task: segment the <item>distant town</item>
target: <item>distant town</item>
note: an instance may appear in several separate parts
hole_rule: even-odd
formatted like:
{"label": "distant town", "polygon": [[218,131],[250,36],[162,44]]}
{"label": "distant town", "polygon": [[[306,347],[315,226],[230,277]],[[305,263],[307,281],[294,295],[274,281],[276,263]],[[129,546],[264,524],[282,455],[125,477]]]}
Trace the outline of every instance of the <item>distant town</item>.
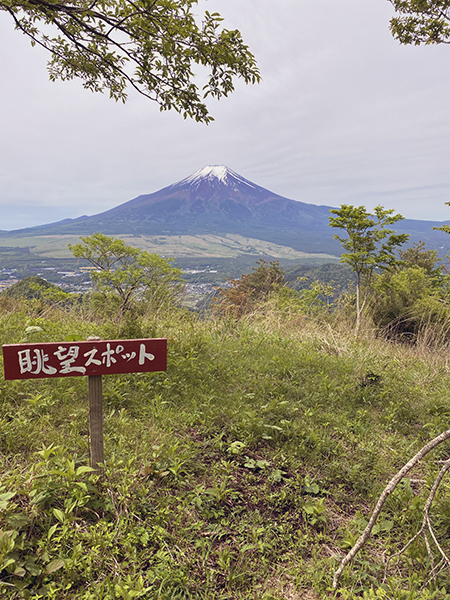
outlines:
{"label": "distant town", "polygon": [[[67,292],[74,293],[84,293],[92,288],[91,273],[96,267],[82,266],[77,269],[72,271],[60,270],[56,267],[42,267],[38,269],[33,269],[37,272],[31,273],[57,285]],[[31,275],[28,273],[24,274],[22,269],[16,268],[4,268],[0,270],[0,290],[7,289],[25,277]]]}
{"label": "distant town", "polygon": [[[20,268],[9,268],[5,267],[0,269],[0,292],[10,287],[18,282],[28,276],[35,275],[53,284],[58,286],[66,292],[71,293],[83,294],[89,292],[92,288],[92,282],[91,273],[97,269],[92,266],[79,266],[75,269],[71,270],[63,270],[55,266],[39,266],[34,265],[34,268],[25,272]],[[214,279],[219,270],[208,267],[201,269],[182,269],[183,277],[186,281],[185,290],[186,304],[194,304],[202,297],[212,292],[216,286],[215,282],[204,281],[204,277],[209,275]]]}

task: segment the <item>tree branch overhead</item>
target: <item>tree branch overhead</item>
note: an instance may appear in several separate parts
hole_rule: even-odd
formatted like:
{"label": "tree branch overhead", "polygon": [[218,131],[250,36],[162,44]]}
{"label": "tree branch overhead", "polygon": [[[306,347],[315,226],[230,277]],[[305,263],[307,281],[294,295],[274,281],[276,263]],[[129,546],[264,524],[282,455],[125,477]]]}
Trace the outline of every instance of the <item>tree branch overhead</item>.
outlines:
{"label": "tree branch overhead", "polygon": [[[247,84],[260,82],[260,76],[255,59],[238,30],[228,30],[221,27],[222,17],[216,13],[204,12],[200,25],[193,9],[198,0],[104,0],[100,2],[73,1],[52,3],[46,0],[0,0],[0,9],[10,14],[16,27],[29,37],[33,44],[41,45],[52,54],[48,67],[51,80],[81,78],[85,88],[97,92],[108,91],[111,98],[125,102],[127,98],[127,88],[131,87],[141,94],[159,104],[161,110],[173,109],[187,117],[206,123],[213,120],[205,103],[205,98],[210,95],[216,98],[226,96],[234,90],[235,79],[240,78]],[[200,87],[195,81],[194,66],[204,67],[207,71],[207,84]]]}

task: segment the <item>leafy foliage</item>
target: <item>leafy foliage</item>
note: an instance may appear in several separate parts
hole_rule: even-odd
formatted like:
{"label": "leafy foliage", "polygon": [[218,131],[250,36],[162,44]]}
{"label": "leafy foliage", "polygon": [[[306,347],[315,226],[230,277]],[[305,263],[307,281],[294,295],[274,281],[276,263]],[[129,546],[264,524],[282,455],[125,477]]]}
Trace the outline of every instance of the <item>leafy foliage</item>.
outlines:
{"label": "leafy foliage", "polygon": [[443,281],[431,278],[421,269],[417,267],[411,267],[389,275],[385,274],[378,279],[374,286],[376,294],[374,318],[376,325],[385,328],[385,332],[391,337],[396,336],[403,337],[405,341],[414,342],[421,331],[441,329],[440,338],[448,338],[450,327],[450,313],[448,275]]}
{"label": "leafy foliage", "polygon": [[37,276],[32,276],[24,278],[1,293],[5,297],[15,298],[38,299],[45,299],[51,301],[66,301],[70,298],[70,294],[66,293],[59,287]]}
{"label": "leafy foliage", "polygon": [[[404,250],[399,249],[399,257],[401,262],[407,267],[412,267],[416,266],[425,270],[426,273],[431,276],[439,276],[441,269],[435,265],[442,260],[438,258],[438,254],[437,250],[426,250],[424,242],[421,241],[414,244],[410,247]],[[400,268],[403,265],[399,264]]]}
{"label": "leafy foliage", "polygon": [[[321,547],[339,552],[361,526],[355,510],[364,510],[392,464],[411,448],[411,434],[417,435],[417,424],[430,421],[430,403],[438,390],[445,390],[447,381],[431,380],[428,367],[423,369],[427,401],[424,405],[424,387],[412,393],[407,411],[402,403],[382,409],[384,401],[401,393],[403,367],[395,360],[385,369],[387,347],[348,347],[345,359],[320,342],[320,333],[312,344],[304,333],[285,322],[283,332],[241,321],[229,329],[227,322],[201,323],[171,314],[156,333],[169,336],[169,368],[167,373],[105,378],[105,429],[107,452],[107,477],[101,481],[86,468],[86,393],[80,380],[28,382],[19,400],[21,386],[11,381],[0,386],[0,436],[4,459],[15,457],[0,479],[0,521],[6,546],[0,576],[2,590],[13,598],[46,596],[91,600],[91,582],[96,581],[96,598],[255,598],[263,586],[267,598],[281,598],[293,593],[328,598],[327,587],[335,562]],[[408,528],[416,509],[409,495],[398,510],[392,506],[380,521],[376,538],[396,548],[399,518]],[[343,588],[378,589],[383,575],[364,557],[359,570],[343,579]],[[383,371],[382,381],[362,388],[359,373]],[[398,449],[395,457],[379,448],[379,429],[389,445]],[[53,337],[63,336],[65,325],[53,318]],[[411,358],[412,378],[421,377],[420,363]],[[445,520],[445,507],[436,506],[436,519]],[[17,334],[26,314],[16,313]],[[417,559],[411,569],[422,574],[424,567]],[[72,317],[72,330],[86,326]],[[441,411],[445,411],[449,400],[444,397]],[[40,321],[43,331],[51,325]],[[1,322],[3,337],[6,319]]]}
{"label": "leafy foliage", "polygon": [[230,280],[230,288],[219,288],[219,295],[215,297],[214,313],[222,314],[226,314],[240,317],[254,309],[257,304],[268,297],[269,294],[274,288],[285,285],[285,274],[284,269],[280,267],[278,261],[273,261],[269,263],[262,258],[256,262],[258,266],[254,268],[250,274],[242,275],[240,279]]}
{"label": "leafy foliage", "polygon": [[394,37],[404,44],[412,44],[419,45],[423,43],[427,44],[444,43],[450,43],[450,4],[449,0],[389,0],[395,9],[400,15],[391,19],[390,27]]}
{"label": "leafy foliage", "polygon": [[[157,322],[144,312],[141,323],[144,333],[168,339],[168,371],[104,377],[105,478],[101,479],[88,468],[87,385],[83,378],[0,381],[0,596],[13,600],[47,598],[67,600],[151,599],[278,600],[285,598],[421,598],[447,600],[450,589],[445,572],[429,582],[430,566],[426,548],[418,542],[386,569],[385,553],[395,555],[421,522],[421,513],[436,466],[433,456],[393,493],[379,519],[374,538],[340,580],[340,590],[330,590],[331,577],[344,550],[350,548],[367,523],[365,518],[391,473],[426,441],[448,427],[450,378],[443,348],[431,349],[388,342],[365,331],[356,339],[337,311],[321,313],[317,301],[306,319],[277,307],[287,289],[308,303],[318,291],[313,285],[305,296],[277,283],[265,299],[243,318],[202,320],[172,306],[160,312]],[[79,305],[62,310],[51,304],[44,313],[31,302],[0,299],[0,335],[3,342],[56,341],[72,337],[119,335],[121,328]],[[444,484],[430,517],[445,541],[449,528],[448,484]],[[412,269],[429,278],[421,267],[401,265],[395,273]],[[261,272],[271,268],[266,263],[253,282],[261,287]],[[438,458],[448,458],[448,447],[442,446]]]}
{"label": "leafy foliage", "polygon": [[274,309],[281,314],[285,313],[292,315],[296,313],[303,316],[322,318],[326,317],[333,311],[335,302],[336,289],[332,280],[327,284],[317,281],[313,281],[306,287],[301,288],[299,291],[287,286],[276,288],[270,295],[265,304],[258,306],[261,311]]}
{"label": "leafy foliage", "polygon": [[86,259],[97,269],[92,272],[92,278],[97,290],[107,302],[112,302],[114,307],[118,303],[118,315],[119,319],[135,308],[137,299],[149,303],[155,309],[162,305],[173,304],[182,290],[183,285],[180,279],[181,271],[171,265],[171,259],[167,260],[157,255],[127,245],[123,240],[97,233],[82,239],[82,243],[69,246],[75,257]]}
{"label": "leafy foliage", "polygon": [[344,204],[338,209],[333,209],[329,212],[337,216],[329,217],[330,227],[343,229],[348,237],[334,236],[342,245],[345,251],[342,255],[341,261],[349,264],[356,275],[356,333],[360,327],[362,314],[371,288],[372,280],[375,269],[393,267],[397,262],[394,252],[400,246],[408,240],[409,236],[405,234],[397,234],[388,227],[403,219],[401,215],[394,215],[393,209],[385,209],[380,205],[374,208],[374,214],[369,213],[364,206],[356,207]]}
{"label": "leafy foliage", "polygon": [[437,258],[437,252],[433,250],[425,250],[425,245],[420,242],[413,246],[399,252],[401,261],[394,269],[388,270],[375,278],[373,285],[374,294],[373,299],[373,318],[377,327],[384,328],[385,333],[390,337],[396,337],[405,341],[414,342],[422,330],[439,326],[443,328],[442,334],[449,329],[450,321],[449,288],[450,278],[443,273],[442,269],[436,268]]}
{"label": "leafy foliage", "polygon": [[[84,87],[95,92],[109,91],[111,99],[126,101],[128,87],[159,103],[161,110],[174,109],[186,116],[207,123],[212,119],[203,100],[208,95],[218,98],[226,96],[234,90],[234,77],[240,77],[247,83],[257,83],[260,78],[254,57],[243,42],[239,30],[220,29],[222,19],[218,13],[205,12],[200,20],[193,11],[198,0],[106,0],[92,3],[81,0],[60,3],[43,0],[0,0],[0,9],[11,16],[16,27],[29,37],[33,44],[39,44],[53,54],[49,64],[50,79],[70,80],[76,77],[81,78]],[[194,83],[193,65],[199,65],[208,72],[207,81],[202,90]]]}
{"label": "leafy foliage", "polygon": [[332,263],[328,263],[318,266],[303,265],[295,267],[286,267],[286,280],[291,288],[298,290],[309,288],[312,281],[316,281],[324,285],[331,284],[335,286],[340,291],[344,291],[355,279],[350,267],[346,264]]}

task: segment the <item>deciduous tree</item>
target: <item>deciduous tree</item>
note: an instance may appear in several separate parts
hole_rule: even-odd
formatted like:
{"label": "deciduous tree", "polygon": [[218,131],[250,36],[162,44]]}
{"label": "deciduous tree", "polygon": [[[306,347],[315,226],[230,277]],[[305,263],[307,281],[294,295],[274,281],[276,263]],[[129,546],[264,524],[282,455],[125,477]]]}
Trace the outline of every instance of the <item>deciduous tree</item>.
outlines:
{"label": "deciduous tree", "polygon": [[348,263],[356,275],[356,333],[358,333],[361,325],[361,318],[371,287],[373,275],[376,268],[386,268],[395,265],[398,261],[394,254],[395,250],[409,239],[408,234],[397,234],[387,227],[403,219],[401,215],[395,215],[393,209],[385,209],[380,205],[375,208],[372,215],[364,206],[356,207],[344,204],[338,209],[330,210],[335,216],[329,218],[331,227],[343,229],[348,237],[334,236],[342,245],[345,251],[342,255],[341,262]]}
{"label": "deciduous tree", "polygon": [[443,271],[435,265],[442,260],[438,258],[438,250],[426,250],[424,241],[414,243],[414,245],[404,250],[399,250],[399,255],[400,259],[403,264],[400,264],[400,268],[420,267],[430,276],[434,277],[439,275]]}
{"label": "deciduous tree", "polygon": [[[206,123],[212,120],[204,100],[209,95],[219,98],[227,95],[234,90],[234,79],[238,77],[249,83],[258,82],[260,78],[255,59],[243,41],[239,31],[221,28],[222,17],[218,14],[206,12],[200,17],[193,12],[198,0],[63,0],[0,0],[0,10],[10,14],[16,28],[29,37],[33,45],[39,44],[52,54],[48,67],[51,80],[81,78],[84,87],[96,92],[107,90],[113,99],[126,101],[128,86],[160,104],[161,110],[174,109],[187,117]],[[195,84],[194,65],[205,68],[206,82],[203,87]]]}
{"label": "deciduous tree", "polygon": [[107,299],[110,297],[119,299],[119,318],[123,317],[132,307],[135,300],[150,300],[155,304],[175,300],[182,287],[180,279],[181,271],[171,265],[170,261],[159,256],[127,245],[123,240],[106,236],[101,233],[97,233],[82,239],[82,243],[68,246],[75,257],[86,259],[97,269],[92,272],[92,279],[96,287]]}
{"label": "deciduous tree", "polygon": [[230,281],[230,288],[219,289],[219,294],[215,301],[214,311],[223,314],[230,314],[239,317],[251,311],[257,303],[267,298],[270,292],[277,286],[285,285],[285,274],[284,269],[280,266],[278,261],[273,261],[269,263],[263,259],[257,261],[258,266],[254,268],[250,274],[242,275],[240,279]]}
{"label": "deciduous tree", "polygon": [[424,242],[419,242],[404,250],[399,251],[399,262],[394,269],[386,270],[375,278],[373,283],[374,297],[372,304],[374,324],[384,329],[385,333],[391,337],[415,341],[419,335],[426,335],[433,331],[438,331],[446,337],[449,329],[448,324],[450,315],[448,302],[449,296],[449,277],[436,265],[439,261],[436,250],[426,250]]}

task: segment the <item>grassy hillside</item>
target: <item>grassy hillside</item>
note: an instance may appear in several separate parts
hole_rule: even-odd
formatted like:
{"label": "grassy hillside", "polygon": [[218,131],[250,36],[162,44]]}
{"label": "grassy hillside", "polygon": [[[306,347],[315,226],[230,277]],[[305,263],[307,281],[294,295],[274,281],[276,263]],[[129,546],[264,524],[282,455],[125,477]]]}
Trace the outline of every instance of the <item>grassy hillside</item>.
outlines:
{"label": "grassy hillside", "polygon": [[[122,234],[118,233],[116,237],[123,239],[126,243],[152,253],[162,253],[167,256],[174,256],[178,258],[209,257],[213,259],[218,257],[233,258],[244,256],[269,256],[273,258],[296,260],[300,263],[310,261],[319,264],[333,260],[337,260],[337,256],[323,252],[305,252],[297,250],[289,246],[260,239],[251,238],[236,234],[230,234],[216,235],[212,234],[194,235],[160,235],[155,236]],[[0,238],[0,252],[4,251],[10,254],[15,248],[17,252],[29,251],[40,258],[50,258],[67,259],[73,256],[67,245],[79,242],[79,237],[75,235],[46,235],[12,236]]]}
{"label": "grassy hillside", "polygon": [[[385,342],[367,330],[357,341],[346,322],[277,309],[268,302],[262,310],[239,321],[221,319],[202,321],[182,311],[147,315],[142,322],[141,336],[168,338],[168,372],[104,377],[104,403],[106,474],[102,480],[88,471],[88,394],[86,378],[0,382],[0,596],[5,598],[104,599],[310,600],[328,598],[449,599],[450,584],[446,570],[432,579],[426,549],[420,540],[386,566],[387,557],[395,554],[420,527],[424,502],[439,460],[449,457],[449,445],[436,449],[390,497],[379,520],[378,531],[343,574],[338,591],[330,589],[333,573],[362,530],[377,498],[391,476],[427,441],[447,428],[450,411],[450,376],[446,350],[419,339],[413,348]],[[35,299],[26,303],[4,297],[1,301],[0,332],[2,343],[57,341],[96,335],[106,339],[117,337],[117,326],[81,308],[77,312],[50,307]],[[445,484],[431,514],[444,549],[450,532],[449,486]]]}
{"label": "grassy hillside", "polygon": [[52,284],[46,280],[36,276],[33,276],[22,279],[12,286],[2,292],[3,297],[13,298],[17,299],[22,298],[30,300],[31,299],[36,299],[54,294],[61,294],[61,289],[57,286]]}

